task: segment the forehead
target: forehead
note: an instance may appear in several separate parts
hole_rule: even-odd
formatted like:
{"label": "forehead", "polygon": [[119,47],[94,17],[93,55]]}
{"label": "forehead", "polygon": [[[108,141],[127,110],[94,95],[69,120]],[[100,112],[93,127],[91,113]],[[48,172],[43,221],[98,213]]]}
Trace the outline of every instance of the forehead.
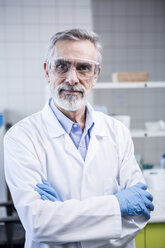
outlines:
{"label": "forehead", "polygon": [[68,40],[61,40],[57,41],[54,47],[54,57],[64,57],[72,59],[75,58],[87,59],[92,60],[96,60],[96,51],[95,47],[93,43],[87,40],[76,41]]}

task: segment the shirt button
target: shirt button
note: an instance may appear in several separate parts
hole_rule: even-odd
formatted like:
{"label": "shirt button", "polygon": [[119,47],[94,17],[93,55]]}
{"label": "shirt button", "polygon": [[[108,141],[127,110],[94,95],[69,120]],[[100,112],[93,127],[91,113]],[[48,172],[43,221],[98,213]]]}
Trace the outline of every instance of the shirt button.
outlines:
{"label": "shirt button", "polygon": [[77,127],[77,124],[73,124],[73,127]]}

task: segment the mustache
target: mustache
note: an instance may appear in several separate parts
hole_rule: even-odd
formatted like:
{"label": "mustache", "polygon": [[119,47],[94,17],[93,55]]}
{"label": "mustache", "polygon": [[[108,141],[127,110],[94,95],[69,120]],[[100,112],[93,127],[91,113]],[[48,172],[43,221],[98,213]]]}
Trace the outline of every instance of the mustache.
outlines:
{"label": "mustache", "polygon": [[66,84],[62,84],[58,86],[58,92],[62,91],[63,90],[74,91],[78,91],[84,94],[85,92],[85,88],[81,85],[72,85],[65,83]]}

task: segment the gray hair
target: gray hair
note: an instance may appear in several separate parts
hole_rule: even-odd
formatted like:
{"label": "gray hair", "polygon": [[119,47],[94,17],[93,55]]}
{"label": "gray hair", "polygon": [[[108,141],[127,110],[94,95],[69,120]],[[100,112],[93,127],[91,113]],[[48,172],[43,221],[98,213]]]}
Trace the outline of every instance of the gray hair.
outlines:
{"label": "gray hair", "polygon": [[46,54],[45,59],[47,70],[49,69],[50,65],[50,60],[53,55],[54,51],[54,46],[57,41],[62,40],[73,40],[77,41],[82,40],[87,40],[91,41],[94,45],[96,49],[96,58],[97,62],[101,63],[102,59],[102,53],[101,55],[102,49],[102,47],[97,34],[91,31],[87,31],[82,29],[69,29],[71,30],[66,30],[62,32],[57,32],[59,33],[54,34],[50,40],[47,50]]}

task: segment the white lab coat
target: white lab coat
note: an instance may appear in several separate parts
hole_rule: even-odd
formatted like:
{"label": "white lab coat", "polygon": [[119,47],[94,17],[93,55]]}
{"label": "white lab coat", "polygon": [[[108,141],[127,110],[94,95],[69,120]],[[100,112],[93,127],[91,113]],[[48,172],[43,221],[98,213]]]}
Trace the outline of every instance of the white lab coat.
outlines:
{"label": "white lab coat", "polygon": [[[93,111],[93,117],[95,124],[92,130],[89,146],[85,162],[83,160],[79,152],[68,135],[61,126],[47,103],[45,108],[41,111],[19,122],[10,129],[6,135],[4,140],[5,154],[5,167],[6,179],[19,215],[26,231],[26,248],[44,248],[65,247],[69,248],[78,247],[88,248],[105,247],[123,247],[130,248],[134,247],[134,238],[139,231],[145,226],[146,222],[145,218],[141,216],[128,217],[122,218],[118,201],[114,194],[123,188],[129,187],[139,182],[144,182],[143,176],[135,160],[133,146],[130,134],[126,127],[118,121],[102,113]],[[59,202],[43,201],[40,196],[34,189],[36,184],[41,182],[41,176],[48,180],[58,193],[63,201]]]}

